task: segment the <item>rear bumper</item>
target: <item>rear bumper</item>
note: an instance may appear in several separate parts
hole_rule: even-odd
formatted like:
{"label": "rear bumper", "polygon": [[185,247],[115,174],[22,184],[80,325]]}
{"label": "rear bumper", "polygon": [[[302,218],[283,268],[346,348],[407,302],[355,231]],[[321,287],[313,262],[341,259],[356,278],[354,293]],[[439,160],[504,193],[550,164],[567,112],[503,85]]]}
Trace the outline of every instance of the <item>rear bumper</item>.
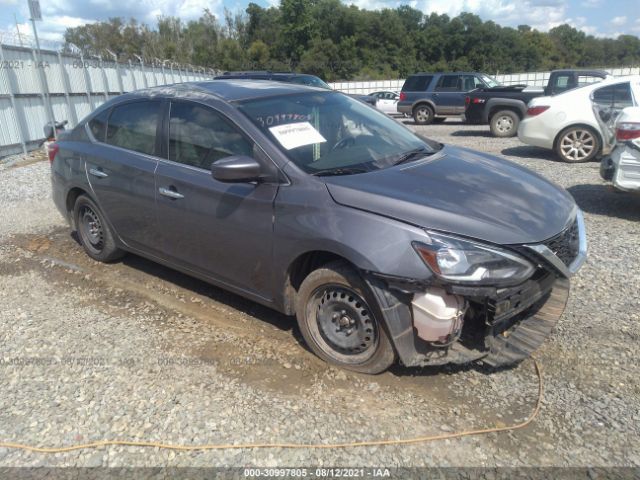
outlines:
{"label": "rear bumper", "polygon": [[554,145],[555,133],[548,130],[545,124],[541,122],[539,117],[531,117],[525,118],[520,122],[518,129],[518,137],[523,143],[547,149],[553,149]]}
{"label": "rear bumper", "polygon": [[467,123],[474,124],[482,124],[487,123],[483,117],[483,113],[481,108],[475,108],[470,105],[465,111],[465,116]]}
{"label": "rear bumper", "polygon": [[58,210],[67,221],[67,222],[71,222],[69,216],[70,212],[67,210],[66,201],[66,193],[67,189],[64,181],[60,175],[56,173],[55,169],[52,168],[51,176],[52,194],[52,198],[55,205]]}
{"label": "rear bumper", "polygon": [[616,147],[609,156],[603,158],[600,165],[600,175],[604,180],[611,181],[614,187],[620,190],[627,191],[640,191],[640,151],[622,144]]}
{"label": "rear bumper", "polygon": [[400,103],[400,101],[397,105],[397,109],[398,113],[403,113],[412,114],[412,105],[407,103]]}

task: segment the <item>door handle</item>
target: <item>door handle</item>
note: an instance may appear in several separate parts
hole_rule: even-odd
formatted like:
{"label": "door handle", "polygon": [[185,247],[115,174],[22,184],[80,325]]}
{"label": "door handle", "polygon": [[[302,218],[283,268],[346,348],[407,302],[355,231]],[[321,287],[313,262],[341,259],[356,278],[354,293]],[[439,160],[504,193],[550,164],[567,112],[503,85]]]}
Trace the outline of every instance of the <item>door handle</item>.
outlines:
{"label": "door handle", "polygon": [[89,171],[90,174],[94,176],[99,178],[103,178],[108,177],[108,174],[101,170],[93,168],[92,167]]}
{"label": "door handle", "polygon": [[174,199],[181,199],[185,196],[181,194],[174,190],[167,188],[163,187],[159,187],[159,193],[164,196]]}

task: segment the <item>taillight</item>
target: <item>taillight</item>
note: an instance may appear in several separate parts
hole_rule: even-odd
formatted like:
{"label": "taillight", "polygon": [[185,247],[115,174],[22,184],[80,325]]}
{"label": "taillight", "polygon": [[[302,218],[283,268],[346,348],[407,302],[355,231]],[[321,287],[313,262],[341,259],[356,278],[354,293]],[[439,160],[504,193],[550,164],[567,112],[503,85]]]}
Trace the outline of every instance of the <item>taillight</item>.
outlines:
{"label": "taillight", "polygon": [[405,101],[406,99],[406,94],[403,92],[401,92],[399,98],[400,101]]}
{"label": "taillight", "polygon": [[471,101],[470,97],[466,96],[465,99],[465,107],[469,107],[468,106],[470,103],[470,99]]}
{"label": "taillight", "polygon": [[527,110],[526,115],[529,116],[536,116],[542,113],[550,108],[549,106],[535,106],[533,107],[529,107]]}
{"label": "taillight", "polygon": [[53,163],[55,157],[59,151],[59,146],[56,142],[51,142],[47,147],[47,152],[50,163]]}
{"label": "taillight", "polygon": [[616,139],[620,141],[626,141],[640,139],[640,123],[629,122],[625,122],[616,125]]}

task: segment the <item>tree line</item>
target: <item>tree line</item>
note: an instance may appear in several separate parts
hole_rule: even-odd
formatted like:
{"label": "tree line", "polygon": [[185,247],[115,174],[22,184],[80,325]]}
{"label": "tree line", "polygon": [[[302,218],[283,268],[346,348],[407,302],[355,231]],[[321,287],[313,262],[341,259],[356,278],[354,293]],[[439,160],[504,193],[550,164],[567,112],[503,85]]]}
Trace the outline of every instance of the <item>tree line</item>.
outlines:
{"label": "tree line", "polygon": [[575,67],[612,67],[640,65],[640,38],[632,35],[620,35],[617,39],[593,37],[565,23],[544,33],[523,24],[516,28],[504,27],[470,13],[463,13],[455,17],[433,13],[427,14],[409,6],[372,11],[344,4],[339,0],[281,0],[279,6],[265,8],[251,2],[244,12],[235,13],[225,10],[224,18],[218,18],[206,9],[199,19],[186,22],[176,17],[159,17],[154,27],[129,19],[117,18],[67,29],[64,35],[67,48],[73,44],[89,55],[104,55],[108,48],[124,60],[138,54],[148,59],[168,59],[179,63],[208,67],[223,71],[252,69],[312,73],[328,81],[402,78],[417,71],[474,70],[491,74]]}

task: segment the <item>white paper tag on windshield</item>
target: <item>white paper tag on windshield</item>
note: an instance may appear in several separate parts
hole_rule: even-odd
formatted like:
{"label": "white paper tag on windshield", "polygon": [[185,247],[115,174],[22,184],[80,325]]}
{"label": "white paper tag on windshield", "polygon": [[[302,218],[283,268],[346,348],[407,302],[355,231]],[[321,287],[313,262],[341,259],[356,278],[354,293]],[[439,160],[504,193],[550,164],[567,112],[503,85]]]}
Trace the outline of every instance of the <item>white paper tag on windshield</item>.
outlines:
{"label": "white paper tag on windshield", "polygon": [[270,127],[269,129],[272,133],[285,149],[289,150],[307,145],[326,142],[326,139],[308,122],[300,122]]}

